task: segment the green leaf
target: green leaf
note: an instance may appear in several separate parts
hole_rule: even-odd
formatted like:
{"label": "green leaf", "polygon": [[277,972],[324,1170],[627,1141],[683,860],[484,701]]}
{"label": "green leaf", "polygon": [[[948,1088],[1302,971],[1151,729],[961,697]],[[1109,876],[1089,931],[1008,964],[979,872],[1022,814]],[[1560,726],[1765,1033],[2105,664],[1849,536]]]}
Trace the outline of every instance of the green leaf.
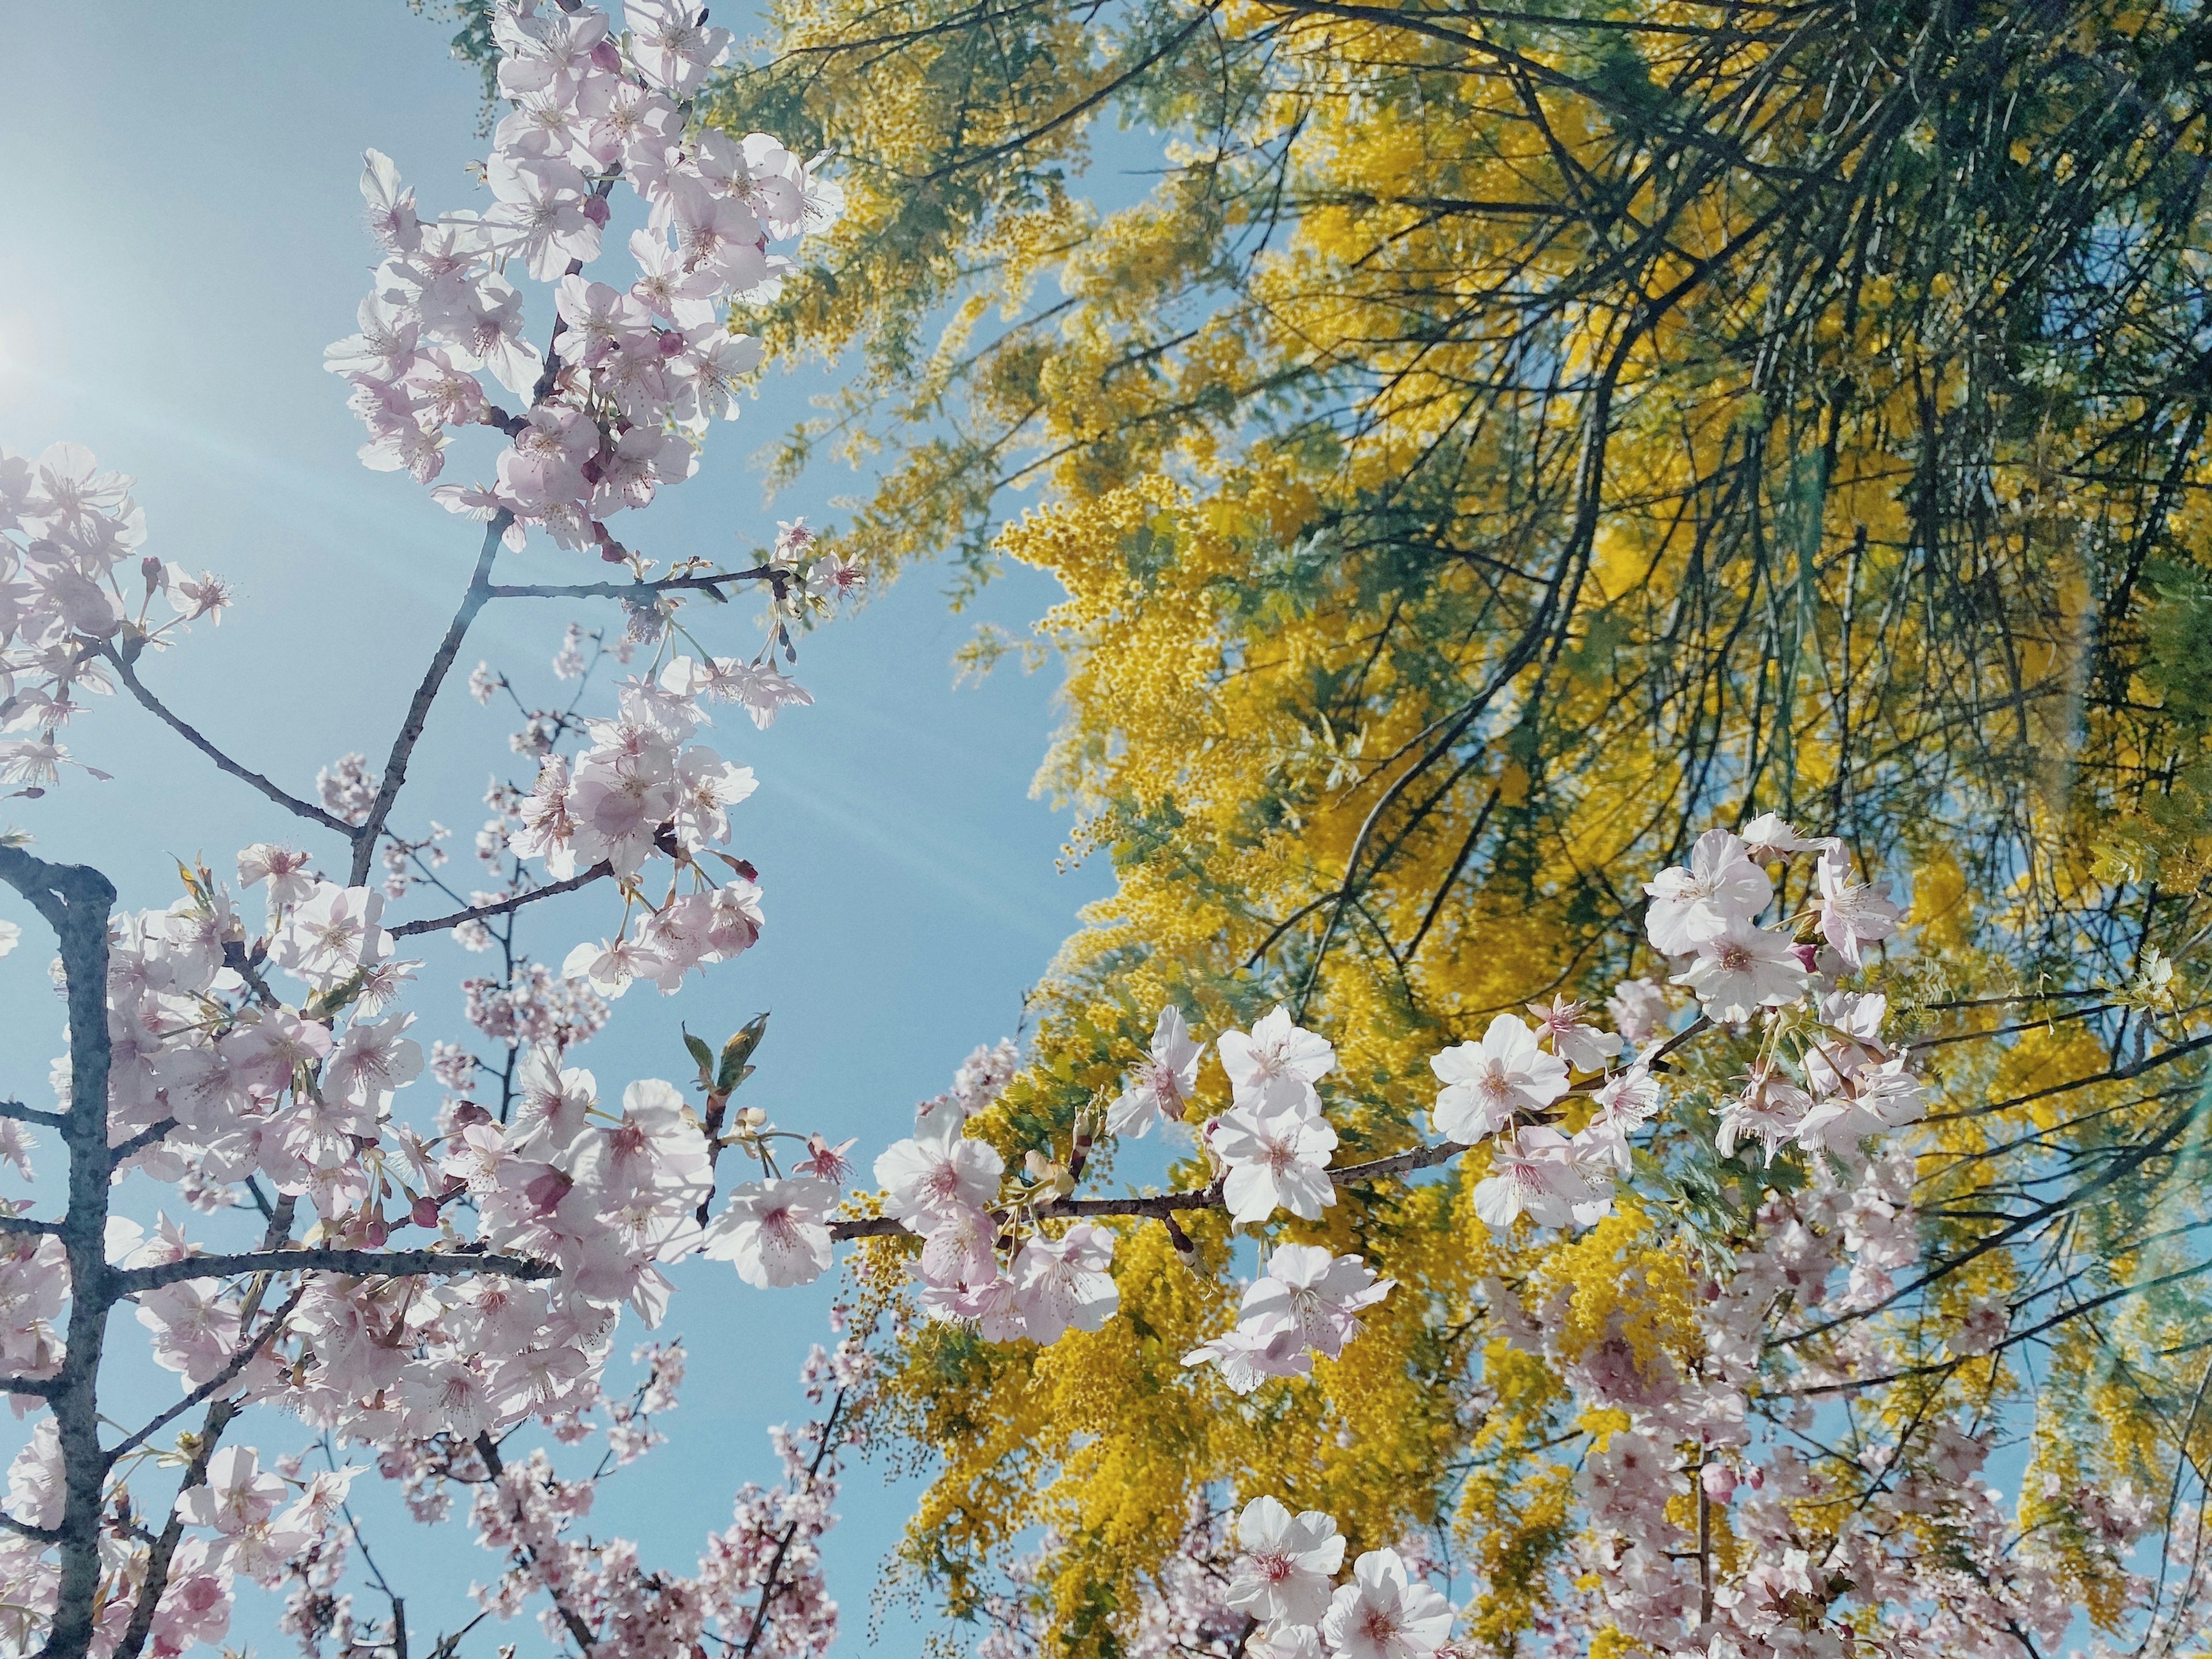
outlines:
{"label": "green leaf", "polygon": [[754,1069],[747,1062],[764,1036],[769,1015],[763,1012],[729,1039],[722,1049],[714,1085],[724,1093],[735,1090]]}
{"label": "green leaf", "polygon": [[685,1028],[683,1031],[683,1040],[688,1051],[698,1067],[698,1073],[702,1085],[714,1087],[714,1058],[713,1050],[702,1039],[690,1033]]}

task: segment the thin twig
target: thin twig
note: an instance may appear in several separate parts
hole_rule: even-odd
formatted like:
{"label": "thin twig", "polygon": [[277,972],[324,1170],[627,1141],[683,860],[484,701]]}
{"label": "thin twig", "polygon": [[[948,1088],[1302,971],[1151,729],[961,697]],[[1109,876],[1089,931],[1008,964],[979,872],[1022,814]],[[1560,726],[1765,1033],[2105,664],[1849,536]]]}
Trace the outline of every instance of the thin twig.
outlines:
{"label": "thin twig", "polygon": [[351,839],[355,828],[318,806],[289,793],[264,775],[234,761],[209,738],[168,708],[137,676],[131,659],[110,642],[101,645],[97,653],[112,665],[135,700],[213,762],[222,771],[250,785],[270,800],[299,817]]}
{"label": "thin twig", "polygon": [[396,938],[448,930],[467,922],[480,921],[515,911],[538,901],[574,891],[613,874],[611,863],[604,860],[565,880],[502,900],[471,908],[440,917],[416,921],[390,928],[389,933]]}
{"label": "thin twig", "polygon": [[219,1373],[118,1443],[108,1454],[111,1465],[130,1453],[183,1413],[226,1389],[266,1346],[304,1296],[307,1285],[297,1286],[283,1304],[272,1314],[252,1341],[236,1352]]}

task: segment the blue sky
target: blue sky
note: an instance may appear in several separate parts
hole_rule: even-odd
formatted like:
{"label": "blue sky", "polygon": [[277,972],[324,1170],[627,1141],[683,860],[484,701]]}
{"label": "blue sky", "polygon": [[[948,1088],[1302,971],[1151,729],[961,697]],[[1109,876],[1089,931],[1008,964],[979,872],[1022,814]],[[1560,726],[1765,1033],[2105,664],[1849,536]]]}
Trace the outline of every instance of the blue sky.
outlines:
{"label": "blue sky", "polygon": [[[248,763],[304,793],[318,768],[352,748],[379,754],[465,578],[475,536],[405,479],[362,470],[342,385],[319,368],[322,346],[348,331],[373,262],[354,185],[365,145],[391,153],[428,207],[467,204],[478,93],[474,72],[446,58],[444,30],[393,0],[197,5],[105,0],[37,10],[10,4],[10,92],[0,112],[9,175],[0,254],[0,444],[21,453],[70,438],[136,479],[153,552],[234,579],[241,601],[225,623],[141,667],[162,696]],[[966,616],[950,615],[927,569],[806,643],[796,674],[817,699],[764,735],[724,722],[718,741],[763,781],[741,812],[738,848],[762,867],[770,927],[758,949],[671,1000],[640,988],[580,1058],[602,1080],[681,1073],[678,1019],[716,1036],[765,1007],[775,1018],[749,1097],[788,1126],[857,1137],[866,1157],[907,1130],[913,1101],[942,1089],[971,1047],[1015,1031],[1020,1001],[1107,872],[1054,868],[1065,824],[1027,792],[1053,720],[1054,672],[954,690],[950,656],[980,619],[1023,629],[1054,596],[1045,579],[1017,572]],[[692,1376],[667,1446],[609,1486],[592,1529],[637,1536],[647,1561],[687,1571],[741,1481],[774,1478],[764,1428],[798,1413],[796,1367],[823,1328],[829,1292],[751,1292],[718,1263],[687,1267],[670,1327],[692,1350]],[[71,776],[55,795],[2,814],[46,854],[99,865],[137,907],[174,897],[173,857],[203,854],[220,871],[247,841],[295,836],[292,824],[121,702],[102,701],[67,740],[115,782]],[[829,382],[812,373],[769,375],[743,421],[717,428],[700,473],[652,510],[653,548],[719,556],[766,541],[780,516],[832,520],[854,477],[827,465],[769,507],[750,459]],[[513,771],[503,720],[455,693],[443,700],[399,814],[405,828],[444,822],[465,855],[489,771]],[[362,1506],[375,1550],[426,1632],[459,1622],[466,1582],[491,1570],[458,1524],[426,1531],[374,1492]],[[25,926],[27,946],[0,963],[0,1091],[42,1100],[61,1023],[37,919],[9,895],[0,915]],[[905,1492],[863,1464],[849,1478],[830,1555],[852,1652],[863,1648],[870,1591],[905,1513]],[[605,617],[541,604],[488,611],[465,651],[544,689],[564,623]],[[587,893],[529,933],[544,956],[611,928],[617,902]],[[436,947],[418,1000],[431,1033],[460,1034],[453,981],[476,960]],[[269,1606],[247,1596],[231,1639],[283,1653]],[[592,579],[572,556],[538,546],[514,563],[545,580]],[[517,1623],[463,1650],[544,1649],[534,1625]],[[891,1615],[874,1651],[918,1653],[921,1631]],[[752,639],[750,605],[737,605],[726,649]],[[128,1395],[158,1402],[172,1382],[139,1376]]]}

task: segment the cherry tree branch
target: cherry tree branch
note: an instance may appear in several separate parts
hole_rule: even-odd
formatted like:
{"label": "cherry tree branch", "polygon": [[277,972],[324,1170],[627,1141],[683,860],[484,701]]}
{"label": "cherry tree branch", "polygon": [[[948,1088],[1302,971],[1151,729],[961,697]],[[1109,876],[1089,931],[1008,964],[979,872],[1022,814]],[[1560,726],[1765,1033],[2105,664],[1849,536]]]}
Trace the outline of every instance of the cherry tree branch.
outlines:
{"label": "cherry tree branch", "polygon": [[780,582],[788,574],[775,566],[763,565],[740,571],[630,581],[559,585],[492,585],[485,590],[490,599],[574,599],[601,598],[639,601],[665,592],[691,590],[715,590],[730,583],[765,581]]}
{"label": "cherry tree branch", "polygon": [[[59,1549],[59,1573],[41,1659],[86,1659],[94,1638],[102,1567],[101,1532],[112,1455],[100,1443],[100,1380],[109,1313],[120,1300],[164,1284],[197,1278],[311,1272],[400,1277],[485,1273],[543,1279],[558,1272],[553,1265],[472,1249],[371,1250],[280,1248],[289,1231],[295,1207],[289,1198],[272,1207],[263,1249],[119,1270],[106,1260],[106,1234],[114,1174],[132,1143],[108,1144],[111,1043],[108,1024],[109,927],[117,890],[99,871],[43,860],[19,846],[0,844],[0,881],[22,895],[53,929],[61,960],[68,1014],[70,1103],[57,1127],[68,1153],[67,1204],[59,1223],[0,1216],[0,1231],[58,1236],[66,1257],[70,1304],[62,1364],[54,1375],[9,1390],[43,1397],[55,1426],[61,1465],[62,1508],[58,1525],[40,1529],[9,1519],[11,1528]],[[153,1543],[148,1579],[117,1659],[136,1659],[155,1611],[184,1523],[174,1512]],[[212,1398],[184,1490],[204,1480],[206,1458],[238,1409],[233,1401]],[[246,1298],[241,1322],[252,1322],[265,1279]],[[144,1443],[143,1435],[125,1443],[116,1455]],[[264,1339],[285,1316],[279,1312],[264,1328]]]}
{"label": "cherry tree branch", "polygon": [[163,1138],[178,1126],[175,1118],[163,1118],[116,1146],[113,1150],[116,1161],[121,1164]]}
{"label": "cherry tree branch", "polygon": [[[801,1524],[796,1517],[786,1526],[763,1581],[760,1600],[754,1612],[751,1628],[738,1654],[738,1659],[750,1659],[767,1627],[769,1610],[775,1597],[783,1587],[779,1582],[787,1554]],[[823,1424],[820,1437],[805,1476],[810,1486],[816,1480],[835,1443],[834,1433],[848,1391],[840,1388]]]}
{"label": "cherry tree branch", "polygon": [[60,1132],[69,1153],[67,1212],[57,1231],[65,1250],[71,1295],[64,1360],[47,1395],[62,1461],[64,1511],[50,1540],[60,1548],[60,1571],[44,1659],[82,1659],[92,1644],[100,1572],[100,1526],[106,1469],[96,1389],[112,1292],[104,1239],[114,1164],[106,1133],[112,1051],[107,1018],[108,927],[117,890],[103,875],[89,867],[48,863],[17,846],[0,845],[0,878],[31,903],[54,932],[64,970],[70,1062],[70,1104]]}
{"label": "cherry tree branch", "polygon": [[102,643],[96,653],[112,665],[136,701],[210,760],[225,773],[244,781],[291,813],[351,839],[355,828],[319,807],[290,793],[266,776],[236,762],[197,729],[169,709],[137,676],[132,660],[112,643]]}
{"label": "cherry tree branch", "polygon": [[386,760],[376,795],[363,822],[348,830],[355,842],[349,887],[366,884],[379,838],[404,786],[411,757],[427,726],[430,710],[472,622],[492,595],[489,577],[504,533],[513,522],[513,513],[502,507],[489,520],[471,580],[410,702],[400,730]]}
{"label": "cherry tree branch", "polygon": [[3,1510],[0,1510],[0,1528],[41,1543],[51,1545],[59,1540],[60,1534],[57,1529],[33,1525],[17,1519]]}
{"label": "cherry tree branch", "polygon": [[185,1525],[179,1507],[186,1494],[206,1483],[208,1466],[225,1430],[240,1410],[233,1401],[216,1401],[210,1406],[163,1528],[150,1548],[145,1573],[126,1632],[112,1659],[136,1659],[143,1649],[167,1582],[168,1571]]}
{"label": "cherry tree branch", "polygon": [[0,1100],[0,1118],[10,1119],[53,1129],[59,1129],[66,1121],[62,1114],[29,1107],[14,1100]]}
{"label": "cherry tree branch", "polygon": [[252,1340],[236,1351],[220,1372],[121,1441],[107,1453],[112,1466],[182,1414],[219,1393],[237,1378],[257,1355],[264,1350],[305,1294],[306,1285],[296,1287],[283,1304],[273,1313]]}
{"label": "cherry tree branch", "polygon": [[470,908],[440,917],[415,921],[388,929],[394,938],[445,931],[469,922],[508,914],[540,901],[573,891],[613,875],[611,864],[603,860],[586,870],[562,881],[502,900]]}
{"label": "cherry tree branch", "polygon": [[187,1279],[233,1277],[251,1273],[316,1271],[343,1273],[353,1277],[415,1277],[484,1273],[532,1281],[557,1276],[556,1264],[514,1256],[463,1249],[374,1250],[354,1249],[295,1248],[252,1251],[224,1255],[201,1255],[140,1268],[116,1270],[110,1275],[119,1294],[130,1295]]}
{"label": "cherry tree branch", "polygon": [[[597,1642],[587,1624],[548,1585],[547,1592],[564,1625],[585,1656],[590,1655]],[[493,1482],[498,1482],[506,1469],[495,1442],[488,1432],[480,1431],[473,1443]],[[526,1566],[534,1558],[526,1546],[516,1552]]]}
{"label": "cherry tree branch", "polygon": [[[1030,1212],[1038,1219],[1078,1217],[1137,1217],[1164,1220],[1181,1212],[1225,1208],[1222,1183],[1218,1181],[1203,1188],[1158,1194],[1091,1199],[1059,1198],[1030,1207]],[[1442,1164],[1471,1149],[1464,1144],[1445,1141],[1326,1171],[1334,1186],[1351,1187]],[[897,1236],[910,1231],[902,1222],[889,1216],[835,1221],[829,1229],[834,1239]],[[1001,1206],[988,1212],[1002,1223],[1016,1206]]]}

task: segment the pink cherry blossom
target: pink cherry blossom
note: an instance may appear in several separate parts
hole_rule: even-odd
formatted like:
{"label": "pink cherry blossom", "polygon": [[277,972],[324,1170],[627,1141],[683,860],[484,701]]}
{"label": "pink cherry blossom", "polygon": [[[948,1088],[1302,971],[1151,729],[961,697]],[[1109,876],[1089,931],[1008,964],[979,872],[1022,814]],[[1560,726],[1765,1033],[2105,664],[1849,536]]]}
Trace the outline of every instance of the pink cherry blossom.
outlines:
{"label": "pink cherry blossom", "polygon": [[1025,1243],[1012,1270],[1018,1286],[1014,1298],[1026,1335],[1041,1343],[1052,1343],[1068,1329],[1100,1330],[1118,1307],[1119,1290],[1107,1270],[1113,1255],[1113,1236],[1094,1224],[1079,1221],[1058,1241],[1037,1235]]}
{"label": "pink cherry blossom", "polygon": [[1651,900],[1645,925],[1653,946],[1670,957],[1685,954],[1735,925],[1747,926],[1771,899],[1772,885],[1765,873],[1748,860],[1742,840],[1724,830],[1707,830],[1694,845],[1689,867],[1669,867],[1644,887]]}
{"label": "pink cherry blossom", "polygon": [[810,1283],[830,1266],[832,1251],[826,1221],[837,1206],[838,1194],[824,1182],[802,1176],[746,1184],[732,1194],[727,1209],[708,1226],[700,1250],[708,1256],[732,1261],[744,1281],[761,1288]]}
{"label": "pink cherry blossom", "polygon": [[1326,1170],[1330,1153],[1339,1140],[1334,1130],[1295,1095],[1236,1107],[1213,1122],[1210,1147],[1227,1168],[1223,1194],[1232,1219],[1240,1223],[1261,1223],[1279,1207],[1307,1220],[1319,1219],[1322,1209],[1337,1201]]}
{"label": "pink cherry blossom", "polygon": [[914,1137],[894,1144],[876,1159],[873,1174],[884,1190],[884,1213],[914,1224],[963,1206],[969,1209],[987,1208],[997,1197],[1004,1165],[999,1152],[987,1143],[964,1137],[964,1115],[955,1103],[918,1114]]}
{"label": "pink cherry blossom", "polygon": [[1431,1069],[1444,1085],[1431,1114],[1439,1132],[1462,1144],[1471,1145],[1507,1128],[1518,1112],[1540,1110],[1561,1097],[1568,1087],[1567,1062],[1539,1048],[1536,1036],[1516,1015],[1496,1015],[1480,1042],[1460,1043],[1431,1057]]}
{"label": "pink cherry blossom", "polygon": [[1141,1138],[1156,1121],[1180,1121],[1194,1085],[1204,1045],[1192,1041],[1182,1010],[1170,1004],[1159,1012],[1146,1059],[1128,1074],[1127,1089],[1109,1108],[1106,1127],[1115,1135],[1133,1132]]}

